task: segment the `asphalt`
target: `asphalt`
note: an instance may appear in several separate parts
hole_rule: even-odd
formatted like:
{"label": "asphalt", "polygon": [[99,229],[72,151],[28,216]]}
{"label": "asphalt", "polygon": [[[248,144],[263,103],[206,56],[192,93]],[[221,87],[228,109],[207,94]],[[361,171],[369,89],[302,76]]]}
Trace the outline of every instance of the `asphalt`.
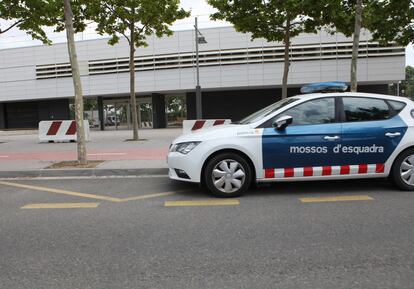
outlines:
{"label": "asphalt", "polygon": [[[251,189],[246,195],[238,199],[239,205],[217,206],[164,207],[165,202],[214,200],[202,189],[195,185],[173,182],[164,177],[142,176],[137,178],[103,177],[80,179],[58,179],[14,180],[0,183],[0,288],[112,288],[343,288],[414,288],[414,193],[399,191],[384,180],[344,181],[275,184],[269,187]],[[96,203],[100,206],[84,209],[20,209],[28,204],[51,203]],[[358,196],[370,196],[368,201],[301,203],[301,198]],[[87,193],[88,198],[68,193]],[[95,200],[93,196],[109,197]],[[138,199],[149,195],[154,197]]]}

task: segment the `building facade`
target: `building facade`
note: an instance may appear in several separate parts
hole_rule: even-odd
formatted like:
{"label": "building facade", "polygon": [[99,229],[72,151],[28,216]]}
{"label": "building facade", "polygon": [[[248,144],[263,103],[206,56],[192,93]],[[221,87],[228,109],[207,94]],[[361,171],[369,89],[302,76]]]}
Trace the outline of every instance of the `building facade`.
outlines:
{"label": "building facade", "polygon": [[[227,118],[237,120],[254,111],[280,99],[283,68],[284,44],[260,39],[251,41],[249,34],[238,33],[231,27],[200,30],[208,43],[200,45],[200,82],[203,93],[203,118]],[[0,129],[11,128],[34,128],[42,120],[69,118],[69,102],[74,93],[67,48],[65,43],[48,46],[38,46],[0,50]],[[136,88],[138,104],[149,109],[140,107],[141,122],[147,117],[154,128],[168,126],[168,114],[171,97],[181,99],[186,111],[182,118],[195,119],[195,95],[196,77],[195,36],[194,31],[180,31],[169,37],[148,37],[148,47],[137,48],[135,61],[136,67]],[[352,49],[352,40],[340,34],[332,35],[320,30],[318,34],[303,34],[293,39],[290,54],[289,95],[297,94],[301,86],[308,83],[324,81],[349,81]],[[104,122],[103,109],[105,104],[126,105],[129,96],[128,43],[124,40],[114,46],[107,45],[107,39],[77,41],[78,56],[85,98],[97,99],[102,122]],[[387,93],[389,84],[405,79],[405,48],[391,45],[383,47],[370,40],[370,33],[363,31],[359,48],[358,73],[359,91]]]}

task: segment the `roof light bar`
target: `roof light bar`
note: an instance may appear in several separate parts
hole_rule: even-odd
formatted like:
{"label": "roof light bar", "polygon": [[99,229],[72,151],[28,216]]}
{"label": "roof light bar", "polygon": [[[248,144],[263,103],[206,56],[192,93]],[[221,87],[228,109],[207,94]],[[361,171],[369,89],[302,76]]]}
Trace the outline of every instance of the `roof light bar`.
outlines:
{"label": "roof light bar", "polygon": [[324,82],[309,84],[305,86],[302,87],[300,91],[305,94],[321,92],[343,92],[347,90],[348,88],[348,84],[344,82],[336,81],[332,81],[334,82]]}

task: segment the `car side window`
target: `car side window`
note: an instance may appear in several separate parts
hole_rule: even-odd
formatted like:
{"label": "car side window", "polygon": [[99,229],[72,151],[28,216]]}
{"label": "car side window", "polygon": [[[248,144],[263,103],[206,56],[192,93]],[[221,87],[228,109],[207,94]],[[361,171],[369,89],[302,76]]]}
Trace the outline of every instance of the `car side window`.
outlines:
{"label": "car side window", "polygon": [[292,125],[307,125],[318,124],[335,123],[335,99],[331,97],[329,98],[324,98],[311,100],[300,104],[292,108],[291,108],[275,117],[272,122],[279,118],[283,116],[291,116],[293,119]]}
{"label": "car side window", "polygon": [[348,122],[373,121],[376,120],[384,120],[392,117],[392,113],[389,107],[385,101],[381,99],[370,98],[352,97],[343,97],[343,103],[345,115],[345,120]]}

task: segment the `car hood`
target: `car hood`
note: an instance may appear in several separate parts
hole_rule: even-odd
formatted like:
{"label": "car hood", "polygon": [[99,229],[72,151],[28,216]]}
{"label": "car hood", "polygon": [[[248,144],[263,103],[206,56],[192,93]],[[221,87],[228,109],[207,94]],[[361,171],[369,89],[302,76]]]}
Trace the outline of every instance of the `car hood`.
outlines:
{"label": "car hood", "polygon": [[173,141],[173,144],[185,142],[196,141],[203,141],[220,138],[237,136],[241,131],[251,130],[251,127],[249,125],[230,124],[226,125],[222,125],[201,130],[182,135],[177,138]]}

